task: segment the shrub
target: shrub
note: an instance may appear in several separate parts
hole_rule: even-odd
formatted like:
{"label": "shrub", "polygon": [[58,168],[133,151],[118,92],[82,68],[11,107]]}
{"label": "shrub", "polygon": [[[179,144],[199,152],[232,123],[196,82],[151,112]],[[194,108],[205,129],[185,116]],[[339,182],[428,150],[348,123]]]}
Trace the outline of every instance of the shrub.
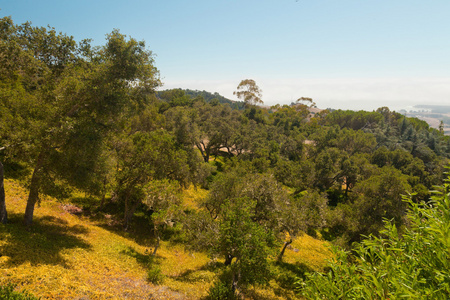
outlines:
{"label": "shrub", "polygon": [[393,222],[385,221],[384,230],[380,232],[382,237],[369,236],[360,243],[354,244],[354,256],[342,250],[335,249],[335,258],[329,265],[328,274],[316,273],[308,274],[306,280],[299,280],[296,285],[300,293],[308,299],[396,299],[400,298],[421,299],[448,299],[450,294],[450,179],[434,192],[430,204],[418,204],[409,199],[405,199],[410,205],[408,216],[409,226],[401,236]]}
{"label": "shrub", "polygon": [[149,269],[147,272],[147,280],[152,283],[155,284],[159,284],[163,283],[164,279],[164,275],[162,274],[161,269],[159,266],[151,264]]}
{"label": "shrub", "polygon": [[212,300],[228,300],[237,299],[236,295],[232,289],[231,284],[223,281],[222,280],[218,280],[210,287],[207,299]]}
{"label": "shrub", "polygon": [[5,286],[0,286],[0,299],[5,300],[37,300],[40,298],[37,298],[31,294],[26,291],[19,292],[15,291],[14,292],[15,287],[16,286],[12,284],[8,284]]}

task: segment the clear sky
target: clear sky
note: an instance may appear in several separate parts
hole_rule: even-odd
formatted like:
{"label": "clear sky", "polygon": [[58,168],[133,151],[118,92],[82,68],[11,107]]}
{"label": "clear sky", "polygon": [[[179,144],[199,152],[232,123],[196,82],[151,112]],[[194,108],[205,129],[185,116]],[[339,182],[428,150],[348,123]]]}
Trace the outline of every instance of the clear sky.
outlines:
{"label": "clear sky", "polygon": [[36,26],[51,26],[78,39],[91,38],[97,46],[104,44],[106,34],[117,28],[123,33],[138,40],[145,40],[147,45],[155,54],[156,65],[160,72],[164,85],[162,89],[179,87],[217,92],[231,99],[235,99],[232,94],[241,79],[253,78],[262,90],[265,104],[288,104],[300,97],[312,97],[320,108],[364,109],[372,110],[385,105],[396,110],[419,104],[450,104],[450,0],[444,0],[189,0],[24,0],[0,0],[0,16],[11,16],[15,23],[31,22]]}

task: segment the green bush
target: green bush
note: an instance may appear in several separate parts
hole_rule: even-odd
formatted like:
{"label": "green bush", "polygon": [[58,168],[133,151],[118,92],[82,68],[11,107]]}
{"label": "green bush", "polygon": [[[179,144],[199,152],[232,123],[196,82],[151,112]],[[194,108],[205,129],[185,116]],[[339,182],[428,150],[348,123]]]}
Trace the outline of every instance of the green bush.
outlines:
{"label": "green bush", "polygon": [[450,295],[450,183],[448,179],[445,184],[434,191],[431,202],[427,204],[414,203],[411,199],[404,199],[411,205],[408,214],[408,225],[403,234],[399,234],[393,222],[385,221],[384,229],[381,233],[381,237],[369,236],[360,243],[355,244],[353,255],[341,250],[335,249],[335,259],[331,262],[327,273],[316,273],[308,274],[306,279],[297,281],[297,288],[302,295],[309,299],[397,299],[401,298],[418,299],[449,299]]}
{"label": "green bush", "polygon": [[5,286],[0,286],[0,299],[5,300],[37,300],[41,298],[37,298],[31,294],[26,291],[18,292],[14,291],[15,287],[16,286],[12,284],[8,284]]}
{"label": "green bush", "polygon": [[164,275],[162,274],[161,269],[159,266],[154,265],[150,265],[150,267],[148,271],[147,272],[147,280],[152,283],[155,284],[159,284],[163,283],[164,279]]}
{"label": "green bush", "polygon": [[210,287],[207,299],[212,300],[228,300],[237,299],[236,295],[235,294],[232,289],[231,284],[223,281],[222,280],[218,280]]}

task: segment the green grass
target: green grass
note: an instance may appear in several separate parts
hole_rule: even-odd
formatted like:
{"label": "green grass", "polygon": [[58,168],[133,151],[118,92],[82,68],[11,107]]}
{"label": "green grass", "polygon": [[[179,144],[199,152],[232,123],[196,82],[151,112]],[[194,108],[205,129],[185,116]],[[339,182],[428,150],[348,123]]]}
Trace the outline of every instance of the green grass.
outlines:
{"label": "green grass", "polygon": [[[36,207],[33,227],[28,230],[22,225],[23,213],[26,205],[27,191],[15,181],[6,179],[5,183],[7,208],[9,216],[9,224],[0,226],[0,286],[15,285],[17,291],[26,290],[43,299],[70,299],[86,297],[90,299],[148,299],[151,295],[157,299],[199,299],[206,296],[221,270],[222,262],[213,261],[204,253],[186,251],[183,245],[169,239],[162,241],[155,258],[151,259],[150,254],[153,250],[153,240],[150,229],[144,218],[137,218],[132,229],[125,233],[113,220],[121,215],[106,215],[98,212],[94,215],[84,216],[74,216],[65,211],[62,204],[54,199],[48,197],[42,200],[40,207]],[[295,298],[294,294],[287,289],[292,276],[300,275],[302,266],[315,270],[320,269],[330,254],[322,242],[305,235],[295,241],[285,254],[283,265],[274,266],[277,277],[264,287],[250,287],[248,297],[258,299],[278,299]],[[184,192],[185,205],[191,209],[195,207],[196,201],[205,197],[207,191],[190,188]]]}

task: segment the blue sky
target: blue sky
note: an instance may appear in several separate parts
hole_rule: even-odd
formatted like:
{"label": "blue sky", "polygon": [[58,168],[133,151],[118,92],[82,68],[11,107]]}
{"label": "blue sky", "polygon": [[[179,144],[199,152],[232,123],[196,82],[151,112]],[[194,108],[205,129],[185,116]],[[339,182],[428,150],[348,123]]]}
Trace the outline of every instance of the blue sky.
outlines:
{"label": "blue sky", "polygon": [[147,45],[155,54],[156,65],[160,71],[165,88],[181,87],[217,92],[234,100],[233,93],[241,79],[253,78],[263,91],[263,101],[268,105],[289,103],[302,96],[314,98],[319,107],[373,110],[383,105],[394,109],[406,108],[417,104],[450,104],[450,41],[448,34],[450,27],[450,0],[420,1],[408,0],[190,0],[129,1],[105,0],[77,1],[57,0],[0,0],[0,16],[11,16],[16,24],[31,21],[34,26],[51,26],[78,39],[92,38],[95,44],[105,44],[105,35],[115,28],[137,40],[145,40]]}

